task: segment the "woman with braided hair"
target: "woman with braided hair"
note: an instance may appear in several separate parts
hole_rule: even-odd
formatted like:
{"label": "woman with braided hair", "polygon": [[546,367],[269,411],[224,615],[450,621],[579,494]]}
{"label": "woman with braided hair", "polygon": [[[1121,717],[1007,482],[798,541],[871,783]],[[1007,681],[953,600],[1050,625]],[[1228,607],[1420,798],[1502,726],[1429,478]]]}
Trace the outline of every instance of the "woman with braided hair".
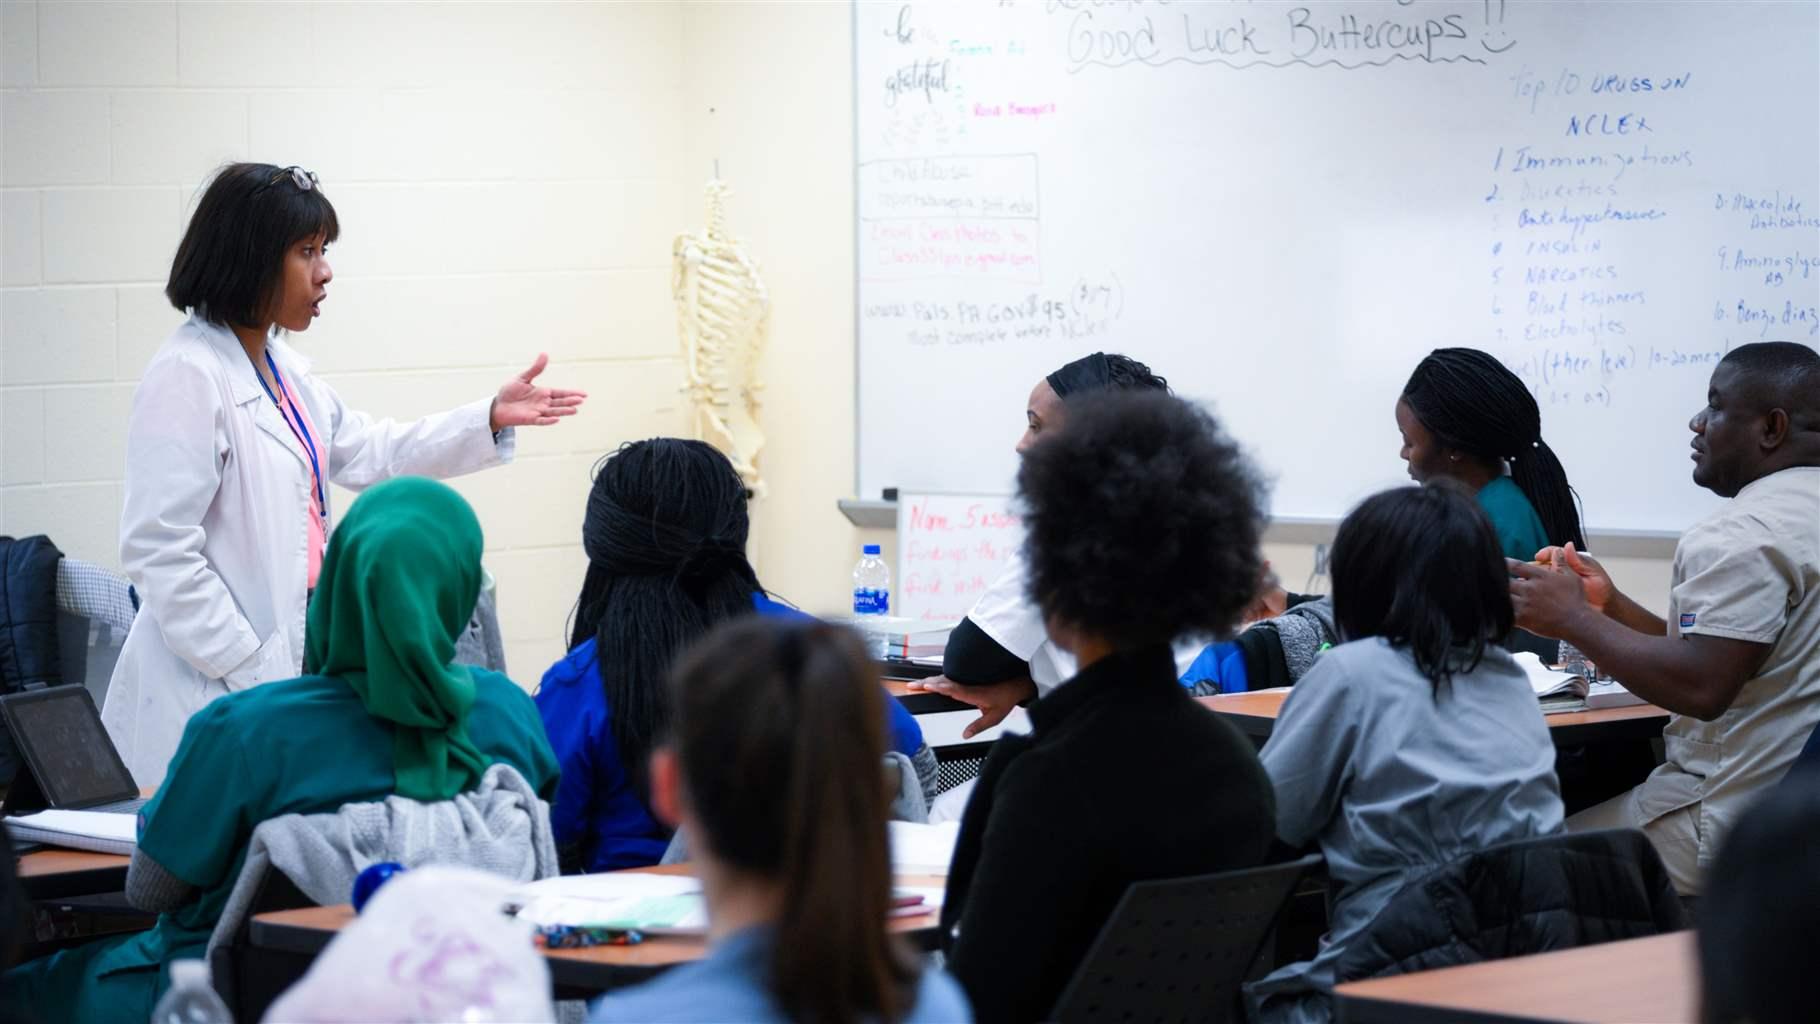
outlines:
{"label": "woman with braided hair", "polygon": [[1491,519],[1505,557],[1530,562],[1542,548],[1572,543],[1581,551],[1586,547],[1574,494],[1559,460],[1541,436],[1538,404],[1522,381],[1495,357],[1471,348],[1444,348],[1433,351],[1418,364],[1396,405],[1396,419],[1403,441],[1401,456],[1409,465],[1409,475],[1419,483],[1446,476],[1468,487]]}
{"label": "woman with braided hair", "polygon": [[[1434,350],[1418,364],[1396,404],[1395,415],[1403,440],[1401,454],[1416,482],[1450,479],[1474,495],[1493,526],[1504,556],[1529,562],[1544,548],[1573,542],[1578,551],[1586,546],[1574,495],[1562,466],[1541,435],[1538,404],[1520,379],[1490,354],[1465,347]],[[1183,674],[1181,681],[1199,695],[1291,686],[1311,669],[1319,653],[1340,641],[1330,600],[1298,601],[1280,589],[1259,603],[1288,608],[1253,626],[1235,640],[1209,645]],[[1513,650],[1529,650],[1552,662],[1559,646],[1517,629],[1505,644]]]}
{"label": "woman with braided hair", "polygon": [[[589,563],[573,618],[568,654],[545,673],[535,700],[563,771],[552,809],[552,824],[565,871],[596,872],[658,863],[673,834],[650,813],[649,758],[669,730],[672,704],[665,684],[675,658],[719,623],[749,614],[808,619],[808,615],[768,597],[746,556],[749,491],[725,455],[702,441],[658,438],[624,444],[597,466],[581,533]],[[886,700],[891,748],[913,758],[924,750],[920,728],[896,700]]]}
{"label": "woman with braided hair", "polygon": [[[1539,407],[1522,381],[1492,355],[1471,348],[1444,348],[1433,351],[1417,365],[1395,407],[1410,476],[1421,483],[1446,477],[1472,492],[1491,523],[1504,556],[1522,562],[1532,562],[1543,549],[1572,543],[1579,552],[1587,548],[1574,493],[1561,464],[1541,435]],[[1602,802],[1649,774],[1657,760],[1648,742],[1642,740],[1560,748],[1555,768],[1568,813]],[[1512,651],[1533,653],[1552,665],[1558,658],[1560,642],[1514,628],[1501,644]]]}

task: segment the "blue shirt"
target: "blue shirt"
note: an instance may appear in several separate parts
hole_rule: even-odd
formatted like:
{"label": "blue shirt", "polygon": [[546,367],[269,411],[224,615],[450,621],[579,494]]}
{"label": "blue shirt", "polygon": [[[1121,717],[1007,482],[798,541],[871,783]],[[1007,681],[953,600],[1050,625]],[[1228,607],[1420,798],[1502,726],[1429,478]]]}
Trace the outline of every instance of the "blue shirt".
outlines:
{"label": "blue shirt", "polygon": [[1248,672],[1242,651],[1236,641],[1226,641],[1208,645],[1180,677],[1182,685],[1191,689],[1201,682],[1215,682],[1220,694],[1242,693],[1249,690]]}
{"label": "blue shirt", "polygon": [[[630,776],[625,772],[610,725],[612,713],[602,685],[594,638],[579,644],[545,673],[535,699],[551,746],[562,769],[550,812],[557,844],[581,846],[583,868],[590,873],[658,864],[671,839],[671,831],[654,818]],[[924,744],[919,725],[896,699],[886,698],[890,740],[896,750],[910,756]],[[754,609],[762,616],[807,619],[806,613],[754,593]]]}
{"label": "blue shirt", "polygon": [[[606,995],[595,1004],[588,1019],[591,1024],[616,1024],[620,1022],[749,1022],[753,1024],[786,1024],[786,1019],[767,988],[769,929],[755,928],[738,932],[715,944],[706,958],[668,970],[651,981]],[[920,978],[916,1002],[903,1020],[904,1024],[967,1024],[974,1016],[958,984],[943,972],[925,966]]]}

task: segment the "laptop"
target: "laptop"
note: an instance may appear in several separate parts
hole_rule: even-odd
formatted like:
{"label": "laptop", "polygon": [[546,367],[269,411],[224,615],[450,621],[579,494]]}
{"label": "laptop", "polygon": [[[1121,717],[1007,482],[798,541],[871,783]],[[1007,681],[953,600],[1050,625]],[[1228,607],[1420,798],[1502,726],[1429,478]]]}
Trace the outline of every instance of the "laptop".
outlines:
{"label": "laptop", "polygon": [[0,717],[18,749],[21,766],[0,807],[0,816],[28,815],[43,810],[73,810],[134,815],[146,802],[104,727],[89,691],[83,685],[65,685],[0,696]]}

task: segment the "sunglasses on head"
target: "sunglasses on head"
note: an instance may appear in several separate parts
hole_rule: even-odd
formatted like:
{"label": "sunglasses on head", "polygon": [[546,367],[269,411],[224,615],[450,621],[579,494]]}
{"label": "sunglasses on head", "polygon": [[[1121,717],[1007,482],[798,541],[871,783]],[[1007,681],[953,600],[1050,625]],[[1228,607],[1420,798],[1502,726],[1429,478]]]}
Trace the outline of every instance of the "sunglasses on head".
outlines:
{"label": "sunglasses on head", "polygon": [[262,191],[275,185],[287,178],[301,191],[310,191],[319,185],[319,178],[315,173],[295,165],[278,169],[257,191]]}

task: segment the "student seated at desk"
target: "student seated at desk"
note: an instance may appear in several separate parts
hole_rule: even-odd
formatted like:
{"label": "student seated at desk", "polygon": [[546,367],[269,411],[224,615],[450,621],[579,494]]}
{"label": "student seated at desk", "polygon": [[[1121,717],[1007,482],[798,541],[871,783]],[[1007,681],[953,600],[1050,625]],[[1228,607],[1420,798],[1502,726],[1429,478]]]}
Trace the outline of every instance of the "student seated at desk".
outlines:
{"label": "student seated at desk", "polygon": [[[1471,348],[1445,348],[1432,351],[1413,371],[1394,409],[1402,444],[1400,455],[1417,483],[1447,478],[1464,486],[1489,518],[1505,556],[1528,561],[1549,544],[1586,546],[1574,495],[1561,463],[1541,435],[1539,406],[1524,383],[1492,355]],[[1255,625],[1230,644],[1209,646],[1182,678],[1198,694],[1227,693],[1292,685],[1310,668],[1321,646],[1335,641],[1330,600],[1287,608],[1285,615]],[[1518,631],[1504,642],[1513,650],[1533,650],[1553,664],[1557,647]],[[1278,603],[1288,596],[1277,590]]]}
{"label": "student seated at desk", "polygon": [[1471,348],[1435,349],[1417,365],[1394,409],[1410,477],[1420,483],[1443,477],[1457,481],[1472,493],[1489,520],[1505,557],[1527,560],[1547,546],[1571,543],[1586,547],[1572,489],[1561,464],[1542,436],[1539,408],[1527,386],[1495,357]]}
{"label": "student seated at desk", "polygon": [[126,896],[133,905],[160,915],[148,932],[97,941],[18,967],[5,978],[12,997],[51,1022],[145,1021],[165,988],[171,960],[201,957],[239,875],[255,826],[280,815],[318,813],[398,795],[421,801],[442,801],[473,786],[493,763],[509,764],[546,798],[553,792],[558,769],[530,698],[508,678],[485,670],[451,664],[456,640],[469,621],[481,586],[482,533],[471,507],[450,488],[419,477],[381,483],[357,498],[330,539],[309,613],[304,676],[219,697],[190,718],[166,779],[141,814],[140,839],[129,870]]}
{"label": "student seated at desk", "polygon": [[1254,1021],[1272,1024],[1329,1020],[1335,963],[1403,883],[1473,850],[1559,831],[1564,815],[1554,772],[1555,750],[1526,674],[1498,643],[1511,628],[1512,614],[1499,544],[1481,508],[1455,485],[1386,491],[1367,500],[1341,523],[1333,547],[1334,609],[1344,643],[1326,653],[1287,697],[1261,758],[1274,786],[1278,838],[1296,848],[1318,841],[1333,889],[1329,930],[1314,960],[1284,967],[1246,990]]}
{"label": "student seated at desk", "polygon": [[819,1021],[964,1022],[973,1018],[954,981],[924,966],[887,929],[893,882],[886,821],[889,799],[880,765],[886,748],[882,703],[890,701],[876,684],[876,670],[856,637],[843,627],[815,622],[749,618],[717,627],[680,661],[669,684],[670,721],[667,742],[651,756],[651,793],[662,819],[687,831],[709,914],[711,952],[705,960],[672,969],[648,984],[610,994],[596,1005],[590,1019],[597,1022]]}
{"label": "student seated at desk", "polygon": [[1256,866],[1269,851],[1274,817],[1270,789],[1251,743],[1221,716],[1202,712],[1179,683],[1171,642],[1181,635],[1224,632],[1235,624],[1260,579],[1260,486],[1247,460],[1206,414],[1178,399],[1155,392],[1098,396],[1070,406],[1068,430],[1028,451],[1018,476],[1025,514],[1028,584],[1053,641],[1078,661],[1078,672],[1031,707],[1032,734],[997,739],[962,819],[942,915],[951,966],[983,1020],[1030,1021],[1049,1013],[1118,901],[1133,882]]}
{"label": "student seated at desk", "polygon": [[1691,420],[1694,482],[1731,501],[1686,531],[1677,545],[1666,621],[1618,591],[1599,564],[1566,547],[1543,553],[1554,568],[1510,562],[1518,623],[1537,633],[1568,640],[1633,693],[1674,714],[1664,733],[1666,762],[1635,789],[1573,816],[1570,829],[1637,827],[1649,835],[1682,895],[1698,896],[1704,874],[1733,822],[1751,801],[1781,780],[1820,721],[1820,352],[1796,343],[1772,342],[1743,345],[1729,352],[1711,374],[1706,405]]}
{"label": "student seated at desk", "polygon": [[[808,615],[768,597],[745,555],[749,526],[749,492],[726,456],[702,441],[658,438],[624,444],[596,468],[581,537],[589,562],[575,613],[568,654],[546,672],[535,699],[563,772],[552,810],[552,826],[565,870],[595,872],[658,864],[673,836],[652,814],[648,802],[648,759],[669,720],[672,704],[664,683],[673,660],[687,645],[724,620],[749,614],[806,619]],[[879,711],[888,718],[892,749],[931,761],[914,718],[894,699]]]}
{"label": "student seated at desk", "polygon": [[[1074,657],[1052,641],[1040,610],[1029,598],[1026,565],[1021,551],[1008,558],[1006,567],[952,633],[944,652],[943,675],[909,683],[909,688],[938,692],[977,707],[981,716],[962,731],[965,739],[1001,723],[1014,707],[1049,692],[1075,673]],[[1026,429],[1015,446],[1020,459],[1042,440],[1056,436],[1067,421],[1069,407],[1080,398],[1108,392],[1169,392],[1168,381],[1137,360],[1118,354],[1095,353],[1069,363],[1035,383],[1027,401]]]}

